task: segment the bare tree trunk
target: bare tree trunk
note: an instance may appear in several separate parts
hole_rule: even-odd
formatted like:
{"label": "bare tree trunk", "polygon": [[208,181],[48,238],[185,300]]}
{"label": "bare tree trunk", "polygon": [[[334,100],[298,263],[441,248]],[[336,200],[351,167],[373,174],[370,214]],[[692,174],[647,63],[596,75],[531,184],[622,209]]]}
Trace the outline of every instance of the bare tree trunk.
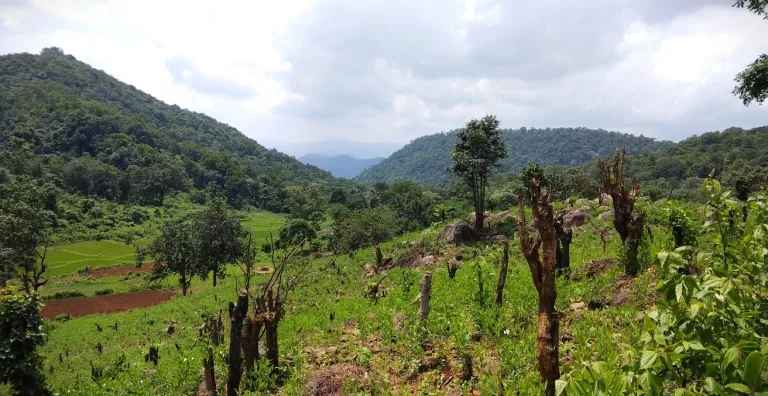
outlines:
{"label": "bare tree trunk", "polygon": [[243,364],[241,351],[243,322],[247,313],[248,307],[248,294],[242,291],[238,296],[236,305],[230,302],[229,307],[229,313],[231,322],[229,355],[228,368],[227,396],[237,396],[242,378]]}
{"label": "bare tree trunk", "polygon": [[[541,380],[546,382],[546,396],[555,396],[555,382],[560,376],[558,355],[559,339],[558,334],[559,330],[558,317],[554,307],[556,299],[556,265],[555,260],[557,240],[555,228],[555,222],[548,191],[542,188],[535,178],[531,183],[531,201],[534,224],[539,233],[536,237],[529,235],[526,225],[523,195],[519,196],[519,221],[518,225],[522,250],[530,269],[533,281],[539,297],[537,339],[537,356]],[[541,258],[538,249],[541,248]]]}
{"label": "bare tree trunk", "polygon": [[425,276],[421,284],[421,302],[419,315],[421,323],[425,323],[429,314],[430,306],[429,308],[432,280],[432,273],[428,271],[425,274]]}
{"label": "bare tree trunk", "polygon": [[213,348],[209,346],[208,351],[208,357],[203,359],[204,369],[204,383],[205,391],[207,395],[216,395],[217,391],[216,392],[215,374],[214,365]]}
{"label": "bare tree trunk", "polygon": [[214,287],[217,286],[217,272],[215,268],[213,271],[213,285]]}
{"label": "bare tree trunk", "polygon": [[270,362],[273,370],[277,369],[279,365],[278,333],[278,321],[266,321],[265,324],[265,335],[266,357]]}
{"label": "bare tree trunk", "polygon": [[379,245],[378,244],[375,248],[375,251],[377,268],[382,266],[384,261],[382,252]]}
{"label": "bare tree trunk", "polygon": [[472,379],[473,371],[473,364],[472,357],[469,353],[465,353],[461,355],[462,365],[462,379],[465,383]]}
{"label": "bare tree trunk", "polygon": [[259,346],[258,344],[261,330],[263,326],[262,319],[258,316],[246,317],[242,333],[242,347],[244,356],[246,376],[250,376],[253,370],[255,361],[259,359]]}
{"label": "bare tree trunk", "polygon": [[505,241],[503,245],[503,255],[496,290],[495,303],[500,306],[502,305],[503,297],[503,291],[506,281],[509,259],[509,242]]}
{"label": "bare tree trunk", "polygon": [[626,250],[625,269],[626,274],[632,276],[636,275],[638,271],[637,256],[637,243],[643,231],[644,213],[634,212],[634,205],[640,192],[640,187],[635,177],[632,178],[631,189],[627,189],[624,184],[623,168],[626,150],[618,148],[612,162],[607,164],[601,160],[597,165],[603,182],[603,191],[611,196],[613,202],[614,214],[613,224],[621,239]]}

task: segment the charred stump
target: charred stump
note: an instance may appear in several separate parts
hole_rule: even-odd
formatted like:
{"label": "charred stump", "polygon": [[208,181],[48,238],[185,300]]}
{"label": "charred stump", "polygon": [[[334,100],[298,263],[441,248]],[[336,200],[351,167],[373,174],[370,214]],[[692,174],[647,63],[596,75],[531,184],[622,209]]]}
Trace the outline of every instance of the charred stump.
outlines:
{"label": "charred stump", "polygon": [[430,307],[429,305],[431,296],[432,274],[430,271],[426,272],[423,280],[421,284],[421,292],[419,317],[421,323],[425,323],[428,317],[430,311]]}
{"label": "charred stump", "polygon": [[505,241],[503,245],[503,254],[500,268],[499,277],[497,283],[495,299],[495,304],[501,307],[503,300],[503,291],[506,281],[507,274],[509,261],[509,242]]}
{"label": "charred stump", "polygon": [[239,393],[240,383],[242,378],[243,366],[242,354],[241,352],[243,323],[248,309],[248,296],[244,291],[238,295],[237,304],[229,303],[229,314],[231,323],[230,334],[230,340],[228,366],[227,396],[235,396]]}
{"label": "charred stump", "polygon": [[634,205],[640,192],[640,187],[636,178],[632,177],[630,189],[626,188],[624,184],[623,167],[625,162],[626,150],[618,148],[612,162],[607,163],[600,160],[598,166],[603,185],[603,191],[611,196],[614,210],[614,216],[613,223],[616,230],[619,235],[626,250],[625,274],[632,276],[636,275],[639,269],[637,258],[639,242],[644,228],[644,221],[645,213],[634,212]]}
{"label": "charred stump", "polygon": [[555,396],[555,382],[560,376],[558,352],[559,346],[559,325],[558,316],[555,311],[556,289],[556,265],[555,260],[557,240],[553,210],[550,201],[549,193],[537,180],[533,179],[530,187],[533,224],[539,234],[535,236],[530,235],[526,227],[524,200],[521,193],[519,197],[519,220],[518,225],[522,251],[528,264],[538,296],[537,355],[540,377],[546,384],[546,396]]}

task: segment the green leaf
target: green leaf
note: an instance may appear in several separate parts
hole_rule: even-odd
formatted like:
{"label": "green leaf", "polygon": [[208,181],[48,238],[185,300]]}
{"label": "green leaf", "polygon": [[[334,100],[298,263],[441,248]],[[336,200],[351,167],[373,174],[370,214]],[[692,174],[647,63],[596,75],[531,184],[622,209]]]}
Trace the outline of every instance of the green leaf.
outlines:
{"label": "green leaf", "polygon": [[745,360],[744,369],[742,373],[742,377],[751,390],[758,391],[760,386],[761,381],[762,357],[761,353],[757,351],[754,351],[749,354]]}
{"label": "green leaf", "polygon": [[677,396],[696,396],[694,393],[687,389],[676,389],[674,395]]}
{"label": "green leaf", "polygon": [[725,388],[734,390],[741,393],[750,393],[750,388],[747,386],[743,384],[739,383],[730,383],[725,386]]}
{"label": "green leaf", "polygon": [[718,395],[723,393],[723,388],[715,379],[711,377],[707,377],[704,382],[704,389],[708,391],[710,393],[718,394]]}
{"label": "green leaf", "polygon": [[724,370],[732,363],[738,360],[739,355],[739,351],[737,348],[733,347],[727,350],[724,355],[722,363],[721,369]]}
{"label": "green leaf", "polygon": [[656,361],[658,357],[658,352],[653,350],[646,349],[642,352],[640,369],[647,369],[651,367]]}
{"label": "green leaf", "polygon": [[555,391],[556,391],[555,395],[558,396],[562,395],[566,389],[568,385],[568,381],[560,380],[556,380],[555,385]]}

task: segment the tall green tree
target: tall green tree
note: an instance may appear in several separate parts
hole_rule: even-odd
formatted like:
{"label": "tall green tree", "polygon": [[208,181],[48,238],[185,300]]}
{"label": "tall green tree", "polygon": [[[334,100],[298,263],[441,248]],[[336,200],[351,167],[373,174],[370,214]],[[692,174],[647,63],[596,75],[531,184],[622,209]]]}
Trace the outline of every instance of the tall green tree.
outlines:
{"label": "tall green tree", "polygon": [[225,264],[235,262],[240,256],[242,252],[242,243],[241,239],[246,233],[242,226],[238,217],[226,204],[222,198],[213,198],[206,209],[197,215],[194,220],[195,234],[194,236],[198,266],[202,278],[207,278],[208,274],[212,273],[214,286],[217,286],[217,278],[223,278],[225,274]]}
{"label": "tall green tree", "polygon": [[[768,54],[762,54],[751,64],[743,71],[736,76],[735,80],[737,84],[733,89],[732,93],[741,99],[745,106],[748,106],[753,100],[761,106],[768,97]],[[737,0],[733,6],[739,8],[745,8],[754,13],[763,17],[768,21],[768,0]]]}
{"label": "tall green tree", "polygon": [[286,188],[285,204],[285,208],[289,213],[291,217],[305,220],[313,222],[318,222],[322,220],[323,212],[327,205],[327,199],[323,192],[322,186],[314,183],[304,186],[290,186]]}
{"label": "tall green tree", "polygon": [[452,153],[453,165],[450,169],[471,189],[473,202],[475,210],[475,229],[479,231],[483,227],[485,207],[485,198],[488,179],[495,169],[500,160],[507,156],[507,150],[502,140],[498,120],[494,115],[487,115],[479,120],[473,119],[468,122],[465,128],[457,133],[458,141]]}
{"label": "tall green tree", "polygon": [[11,183],[0,185],[0,281],[4,282],[12,277],[20,279],[28,290],[35,290],[46,282],[40,280],[47,267],[43,256],[37,250],[48,242],[53,217],[52,213],[45,209],[46,204],[45,200],[46,194],[36,181],[22,177],[18,177]]}
{"label": "tall green tree", "polygon": [[143,262],[146,256],[151,257],[155,263],[153,270],[149,277],[150,281],[163,279],[173,274],[177,274],[179,283],[182,289],[182,294],[186,295],[194,276],[202,272],[197,257],[197,247],[195,241],[195,224],[187,219],[182,219],[166,222],[161,226],[159,235],[145,248],[137,246],[136,251],[136,259],[137,263]]}

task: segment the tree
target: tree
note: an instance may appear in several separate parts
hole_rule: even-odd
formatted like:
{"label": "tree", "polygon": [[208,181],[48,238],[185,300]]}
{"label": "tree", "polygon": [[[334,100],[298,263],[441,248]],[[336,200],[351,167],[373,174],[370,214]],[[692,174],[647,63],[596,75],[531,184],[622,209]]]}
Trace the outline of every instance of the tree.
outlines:
{"label": "tree", "polygon": [[198,266],[197,251],[195,244],[194,224],[186,219],[167,221],[160,228],[160,235],[153,240],[147,248],[136,247],[136,263],[144,262],[145,256],[149,256],[156,262],[149,279],[153,281],[163,279],[172,274],[178,275],[179,284],[182,289],[182,294],[186,295],[194,276],[202,271]]}
{"label": "tree", "polygon": [[540,377],[546,384],[546,396],[555,396],[555,382],[560,376],[558,355],[559,341],[559,322],[557,313],[554,307],[557,295],[556,290],[556,267],[555,258],[557,241],[554,214],[549,198],[549,192],[534,178],[530,183],[530,200],[534,219],[533,224],[539,234],[534,237],[529,234],[525,217],[524,198],[520,193],[518,210],[519,214],[518,226],[522,251],[531,272],[532,278],[538,294],[539,303],[538,309],[537,353]]}
{"label": "tree", "polygon": [[634,211],[634,205],[640,193],[640,187],[635,177],[632,178],[631,187],[628,191],[624,184],[623,171],[625,162],[626,150],[618,148],[611,162],[598,161],[598,166],[603,185],[603,192],[611,195],[614,211],[613,225],[619,234],[626,251],[625,265],[625,274],[632,276],[636,275],[639,269],[637,260],[640,238],[643,232],[645,213]]}
{"label": "tree", "polygon": [[40,277],[48,270],[44,255],[37,250],[48,243],[53,214],[45,209],[45,194],[37,183],[27,178],[17,177],[12,183],[0,185],[0,281],[4,282],[12,277],[16,277],[22,281],[28,291],[36,289],[46,283]]}
{"label": "tree", "polygon": [[211,272],[213,277],[213,285],[217,286],[217,278],[223,278],[225,274],[224,264],[234,262],[241,256],[242,244],[240,239],[246,234],[239,219],[221,198],[213,198],[206,209],[195,216],[194,221],[194,236],[196,255],[198,262],[197,268],[201,271],[200,275],[204,280]]}
{"label": "tree", "polygon": [[396,181],[390,185],[388,189],[384,192],[384,202],[388,205],[392,207],[399,216],[400,230],[405,231],[410,230],[412,222],[421,227],[429,226],[432,213],[436,199],[428,193],[424,191],[418,184],[410,181]]}
{"label": "tree", "polygon": [[475,230],[483,229],[485,206],[485,196],[488,179],[500,160],[507,156],[507,150],[502,140],[497,118],[492,115],[487,115],[480,120],[473,119],[468,122],[465,128],[457,133],[458,141],[452,154],[453,164],[451,170],[471,189],[473,202],[475,210]]}
{"label": "tree", "polygon": [[[737,84],[733,89],[732,93],[740,98],[746,107],[753,101],[757,102],[760,106],[768,97],[768,55],[762,54],[751,64],[743,71],[738,74],[735,78]],[[737,0],[733,6],[739,8],[745,8],[754,13],[763,17],[768,21],[768,0]]]}
{"label": "tree", "polygon": [[316,238],[317,233],[314,227],[308,222],[302,219],[292,219],[279,229],[279,238],[276,244],[276,247],[281,248],[286,248],[299,245],[302,251],[304,248],[304,242],[310,243]]}
{"label": "tree", "polygon": [[396,235],[397,225],[397,217],[393,210],[388,206],[381,206],[373,209],[364,209],[351,212],[334,223],[329,239],[329,247],[335,252],[346,252],[377,244],[388,240]]}
{"label": "tree", "polygon": [[42,331],[43,323],[39,313],[42,305],[42,300],[36,292],[24,294],[18,293],[9,285],[0,290],[0,362],[0,384],[7,383],[20,395],[40,396],[49,395],[50,391],[46,388],[44,375],[42,371],[43,361],[36,350],[45,343],[45,335]]}
{"label": "tree", "polygon": [[298,218],[314,222],[318,222],[322,220],[324,210],[327,205],[327,201],[320,185],[312,183],[304,186],[290,186],[286,188],[285,204],[285,208],[289,213],[292,218]]}

